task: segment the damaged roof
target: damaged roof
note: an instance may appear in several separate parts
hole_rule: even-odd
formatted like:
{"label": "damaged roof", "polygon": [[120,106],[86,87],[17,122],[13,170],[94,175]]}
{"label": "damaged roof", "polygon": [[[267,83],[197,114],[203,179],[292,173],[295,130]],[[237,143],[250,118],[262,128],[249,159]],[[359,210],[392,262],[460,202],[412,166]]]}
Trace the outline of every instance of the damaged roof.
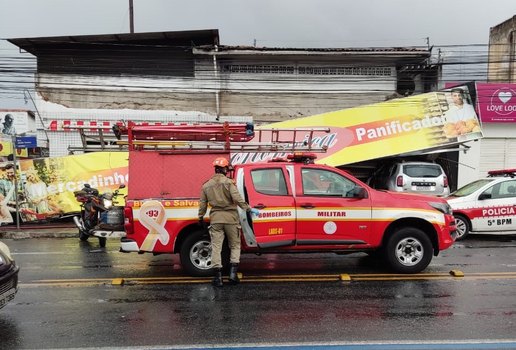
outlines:
{"label": "damaged roof", "polygon": [[134,33],[67,36],[20,38],[8,39],[8,41],[22,49],[37,56],[40,48],[75,46],[79,44],[105,44],[138,45],[172,45],[193,47],[194,54],[212,54],[216,52],[220,54],[273,54],[294,55],[306,53],[318,55],[354,54],[381,55],[391,55],[424,58],[431,56],[431,48],[418,46],[406,47],[373,47],[351,48],[303,48],[281,47],[260,47],[240,45],[233,46],[225,45],[219,45],[219,33],[217,29],[207,29],[205,30],[179,31]]}
{"label": "damaged roof", "polygon": [[323,59],[344,62],[356,62],[357,59],[366,64],[373,62],[379,63],[408,64],[417,64],[426,63],[431,56],[431,52],[432,48],[422,47],[374,47],[352,48],[291,48],[269,47],[210,45],[199,46],[193,47],[192,51],[194,55],[215,55],[221,57],[232,57],[249,58],[261,56],[278,56],[295,60],[300,59],[304,60],[309,57],[319,60]]}
{"label": "damaged roof", "polygon": [[160,32],[136,33],[111,34],[91,35],[45,37],[23,38],[6,39],[11,43],[32,54],[38,56],[38,49],[52,47],[57,48],[59,47],[64,48],[71,45],[75,46],[79,44],[105,44],[138,45],[163,45],[182,46],[217,45],[219,42],[219,33],[217,29],[209,29],[205,30],[180,31]]}
{"label": "damaged roof", "polygon": [[286,47],[282,48],[278,47],[265,47],[243,46],[239,45],[235,46],[220,45],[216,47],[212,45],[205,45],[201,46],[196,46],[195,49],[199,51],[210,51],[215,49],[220,52],[231,51],[248,51],[259,52],[266,51],[289,52],[300,52],[304,51],[313,52],[351,52],[356,53],[360,52],[369,53],[373,53],[377,52],[383,54],[388,52],[418,54],[429,54],[431,50],[430,48],[416,46],[410,47],[374,47],[352,48],[292,48]]}

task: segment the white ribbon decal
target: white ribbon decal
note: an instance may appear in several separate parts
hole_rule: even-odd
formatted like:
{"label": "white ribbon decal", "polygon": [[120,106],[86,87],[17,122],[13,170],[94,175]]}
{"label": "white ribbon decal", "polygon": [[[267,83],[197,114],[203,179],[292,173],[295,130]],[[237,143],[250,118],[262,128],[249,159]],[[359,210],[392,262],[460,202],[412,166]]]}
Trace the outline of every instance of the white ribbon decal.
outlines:
{"label": "white ribbon decal", "polygon": [[144,227],[149,230],[147,235],[139,250],[146,251],[152,251],[158,239],[165,246],[169,241],[170,236],[165,227],[167,221],[165,215],[165,210],[161,202],[155,200],[151,200],[145,202],[140,209],[140,221]]}

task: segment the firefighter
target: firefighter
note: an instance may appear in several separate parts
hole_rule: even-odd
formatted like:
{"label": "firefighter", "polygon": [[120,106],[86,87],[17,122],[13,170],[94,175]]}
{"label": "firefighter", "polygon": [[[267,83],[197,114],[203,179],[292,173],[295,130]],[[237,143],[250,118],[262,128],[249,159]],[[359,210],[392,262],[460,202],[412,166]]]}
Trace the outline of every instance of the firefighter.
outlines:
{"label": "firefighter", "polygon": [[239,284],[239,279],[237,273],[241,250],[240,230],[237,206],[257,216],[259,211],[249,206],[241,196],[232,180],[227,177],[227,173],[229,169],[229,163],[226,158],[220,157],[215,159],[213,163],[215,174],[208,181],[203,184],[200,196],[200,202],[198,214],[200,226],[205,227],[205,223],[203,218],[206,213],[208,204],[211,206],[210,213],[210,224],[209,231],[211,239],[212,251],[212,267],[214,270],[214,276],[212,284],[217,287],[223,287],[221,252],[224,238],[227,237],[230,250],[230,261],[229,284]]}

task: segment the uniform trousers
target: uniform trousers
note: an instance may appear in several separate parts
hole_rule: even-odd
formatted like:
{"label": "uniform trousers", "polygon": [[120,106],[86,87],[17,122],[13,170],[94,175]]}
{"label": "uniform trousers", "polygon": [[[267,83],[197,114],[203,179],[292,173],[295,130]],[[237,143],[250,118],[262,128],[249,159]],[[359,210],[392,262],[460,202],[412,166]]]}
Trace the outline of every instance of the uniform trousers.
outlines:
{"label": "uniform trousers", "polygon": [[230,250],[230,263],[235,264],[240,263],[241,244],[239,226],[238,224],[225,224],[220,223],[216,224],[212,224],[209,230],[211,239],[212,251],[212,268],[222,268],[222,264],[221,253],[224,240],[224,237],[227,237]]}

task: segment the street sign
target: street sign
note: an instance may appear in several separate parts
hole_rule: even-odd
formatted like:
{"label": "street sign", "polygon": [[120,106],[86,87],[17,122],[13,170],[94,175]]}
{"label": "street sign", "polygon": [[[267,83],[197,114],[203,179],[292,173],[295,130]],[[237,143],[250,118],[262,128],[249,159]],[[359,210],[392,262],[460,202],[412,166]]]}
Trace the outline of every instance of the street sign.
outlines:
{"label": "street sign", "polygon": [[16,137],[15,142],[15,148],[33,148],[37,147],[37,140],[36,136],[25,136],[21,137]]}

